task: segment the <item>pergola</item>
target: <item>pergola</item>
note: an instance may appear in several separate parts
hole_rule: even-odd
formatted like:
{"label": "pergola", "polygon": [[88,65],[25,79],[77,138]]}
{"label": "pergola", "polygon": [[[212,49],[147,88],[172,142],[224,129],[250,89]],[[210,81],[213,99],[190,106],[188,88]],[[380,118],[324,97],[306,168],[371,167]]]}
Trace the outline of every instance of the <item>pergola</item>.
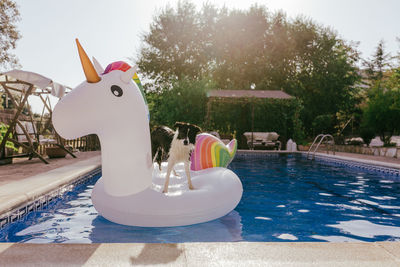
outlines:
{"label": "pergola", "polygon": [[[37,152],[37,145],[40,141],[40,133],[38,133],[34,124],[33,115],[30,110],[28,116],[32,127],[33,133],[28,131],[24,124],[21,122],[20,117],[25,106],[28,102],[28,97],[33,96],[39,97],[44,106],[41,118],[42,121],[44,115],[44,111],[47,110],[51,119],[52,110],[49,95],[61,98],[70,88],[55,82],[48,78],[37,73],[19,70],[12,70],[7,72],[0,74],[0,91],[5,92],[6,100],[10,99],[16,110],[10,121],[9,126],[1,143],[0,144],[0,160],[11,157],[21,157],[28,156],[31,158],[35,156],[42,160],[45,164],[49,163]],[[26,149],[27,153],[18,155],[6,156],[6,141],[10,141],[13,143]],[[17,126],[22,130],[26,141],[22,142],[17,139],[11,137]],[[61,148],[74,157],[77,157],[62,145],[59,137],[57,136],[56,140],[51,140],[51,143]],[[19,99],[15,98],[18,94]]]}
{"label": "pergola", "polygon": [[214,102],[224,102],[229,103],[236,102],[234,103],[243,102],[250,104],[252,112],[251,117],[251,123],[252,141],[253,143],[254,121],[254,103],[255,99],[267,99],[265,98],[274,99],[293,99],[294,97],[282,91],[278,90],[256,90],[251,89],[247,90],[212,90],[207,93],[208,100],[207,105],[207,111],[206,120],[208,125],[210,121],[210,116],[211,104]]}

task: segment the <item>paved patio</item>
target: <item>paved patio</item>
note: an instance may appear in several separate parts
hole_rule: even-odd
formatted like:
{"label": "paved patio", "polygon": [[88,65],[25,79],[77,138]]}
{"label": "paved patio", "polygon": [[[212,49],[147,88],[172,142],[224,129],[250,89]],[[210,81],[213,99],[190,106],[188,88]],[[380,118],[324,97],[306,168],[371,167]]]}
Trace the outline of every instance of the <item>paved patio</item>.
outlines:
{"label": "paved patio", "polygon": [[89,152],[79,152],[75,153],[78,158],[73,158],[72,156],[68,155],[64,158],[47,159],[50,164],[44,164],[41,160],[37,158],[33,158],[32,160],[28,160],[28,158],[14,158],[12,164],[0,165],[0,186],[1,186],[7,183],[16,181],[20,180],[42,173],[75,163],[100,155],[100,151],[91,151]]}

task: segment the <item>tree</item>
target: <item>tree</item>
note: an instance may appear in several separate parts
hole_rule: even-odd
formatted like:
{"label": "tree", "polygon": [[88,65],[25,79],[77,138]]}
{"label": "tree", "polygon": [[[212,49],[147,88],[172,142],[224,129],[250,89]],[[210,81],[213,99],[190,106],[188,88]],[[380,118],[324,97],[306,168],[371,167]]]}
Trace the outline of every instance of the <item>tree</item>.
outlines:
{"label": "tree", "polygon": [[368,78],[370,85],[374,86],[377,82],[378,86],[384,77],[384,72],[390,68],[391,64],[392,57],[391,57],[390,53],[386,53],[385,50],[384,40],[381,40],[378,44],[372,58],[363,61],[363,64],[366,68],[366,74]]}
{"label": "tree", "polygon": [[16,44],[17,40],[21,38],[21,36],[17,29],[16,24],[20,19],[20,15],[17,6],[15,2],[11,0],[0,0],[0,69],[8,69],[6,68],[14,67],[18,65],[18,61],[15,55],[12,54],[11,50],[16,48]]}
{"label": "tree", "polygon": [[372,89],[372,92],[366,106],[364,111],[362,128],[370,129],[379,134],[385,145],[389,145],[392,134],[400,132],[400,123],[399,125],[400,117],[400,68],[395,70],[383,86],[383,90],[378,85]]}
{"label": "tree", "polygon": [[169,84],[173,81],[189,77],[193,79],[201,79],[206,76],[209,69],[209,65],[212,61],[211,40],[215,30],[213,26],[216,22],[219,12],[216,8],[209,4],[205,4],[202,10],[197,12],[193,3],[185,1],[179,1],[175,9],[168,6],[164,9],[155,17],[153,22],[150,26],[150,32],[142,36],[144,44],[139,53],[139,57],[137,64],[141,71],[149,78],[158,84]]}
{"label": "tree", "polygon": [[[357,70],[356,63],[359,59],[359,55],[352,45],[339,38],[333,30],[316,24],[310,20],[299,16],[290,26],[290,38],[293,42],[294,60],[292,64],[295,68],[292,75],[291,81],[287,86],[286,92],[302,99],[304,107],[302,115],[303,123],[309,134],[311,133],[312,125],[315,118],[321,115],[335,117],[337,112],[354,113],[353,109],[359,100],[357,97],[357,89],[354,85],[360,80]],[[336,123],[333,119],[332,124]]]}
{"label": "tree", "polygon": [[215,81],[218,88],[223,89],[249,89],[251,84],[255,84],[256,88],[263,88],[262,84],[266,73],[265,70],[265,47],[267,39],[267,31],[270,27],[269,14],[265,7],[254,5],[248,10],[231,10],[230,12],[222,13],[215,26],[217,34],[214,35],[212,47],[215,52],[215,64],[212,71],[212,76]]}

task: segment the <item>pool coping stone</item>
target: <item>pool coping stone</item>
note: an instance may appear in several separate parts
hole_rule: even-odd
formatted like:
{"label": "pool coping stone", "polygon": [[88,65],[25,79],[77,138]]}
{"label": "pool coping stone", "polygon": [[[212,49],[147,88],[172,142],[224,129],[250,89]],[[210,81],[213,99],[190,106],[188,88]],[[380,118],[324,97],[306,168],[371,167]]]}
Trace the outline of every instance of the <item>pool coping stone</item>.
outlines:
{"label": "pool coping stone", "polygon": [[54,190],[70,183],[77,179],[77,178],[101,167],[101,156],[97,156],[55,169],[19,180],[0,186],[0,216],[17,208],[25,203],[32,201]]}
{"label": "pool coping stone", "polygon": [[300,266],[400,266],[400,242],[350,243],[286,242],[216,242],[206,243],[180,243],[176,244],[142,243],[111,243],[77,244],[34,244],[0,243],[0,262],[6,266],[72,266],[120,266],[145,265],[152,266],[156,265],[173,266]]}
{"label": "pool coping stone", "polygon": [[[318,157],[321,157],[337,159],[348,161],[351,161],[359,163],[374,165],[384,167],[396,169],[400,169],[400,165],[398,164],[380,161],[371,160],[367,159],[361,159],[352,157],[348,157],[339,155],[328,154],[324,153],[318,153],[314,154]],[[306,154],[308,152],[301,152],[302,154]]]}

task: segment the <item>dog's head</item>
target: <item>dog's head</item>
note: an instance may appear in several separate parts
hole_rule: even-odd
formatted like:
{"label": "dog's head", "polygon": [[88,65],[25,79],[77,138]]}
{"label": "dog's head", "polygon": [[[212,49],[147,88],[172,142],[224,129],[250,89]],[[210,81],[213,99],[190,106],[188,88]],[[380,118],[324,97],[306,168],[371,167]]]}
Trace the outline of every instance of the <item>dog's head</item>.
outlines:
{"label": "dog's head", "polygon": [[182,141],[184,145],[188,145],[190,144],[194,145],[196,140],[196,136],[201,130],[202,129],[198,126],[193,124],[181,122],[176,122],[174,126],[177,130],[177,139]]}

